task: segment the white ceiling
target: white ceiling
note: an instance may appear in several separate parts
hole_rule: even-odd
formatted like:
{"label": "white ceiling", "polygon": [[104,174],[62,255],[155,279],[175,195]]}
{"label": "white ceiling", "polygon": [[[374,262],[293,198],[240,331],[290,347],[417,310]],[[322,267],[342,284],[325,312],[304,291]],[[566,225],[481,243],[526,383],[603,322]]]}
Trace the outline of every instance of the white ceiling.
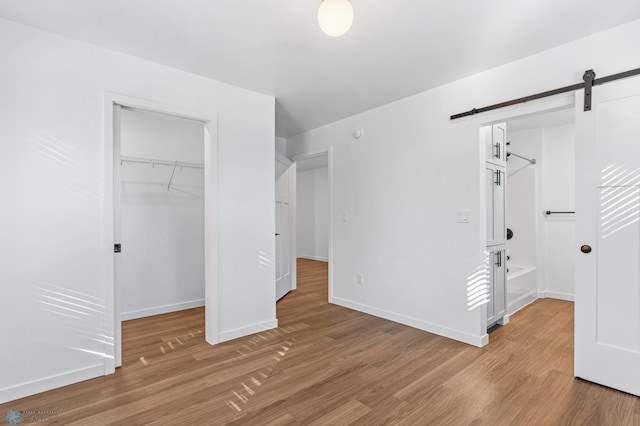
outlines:
{"label": "white ceiling", "polygon": [[351,31],[341,38],[330,38],[321,32],[316,22],[317,0],[1,0],[0,17],[40,28],[276,97],[276,135],[287,137],[446,83],[636,19],[640,18],[640,0],[486,0],[482,1],[372,0],[352,0],[355,18]]}

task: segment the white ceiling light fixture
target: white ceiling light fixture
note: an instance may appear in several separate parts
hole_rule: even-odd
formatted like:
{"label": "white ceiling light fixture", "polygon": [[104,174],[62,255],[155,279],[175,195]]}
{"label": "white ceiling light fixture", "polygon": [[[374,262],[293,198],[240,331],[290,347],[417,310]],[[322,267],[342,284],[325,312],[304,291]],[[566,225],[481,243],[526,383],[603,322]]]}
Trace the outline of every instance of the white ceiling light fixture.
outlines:
{"label": "white ceiling light fixture", "polygon": [[323,0],[319,6],[317,16],[319,25],[324,33],[332,37],[338,37],[344,35],[350,29],[353,22],[353,10],[352,6],[348,0]]}

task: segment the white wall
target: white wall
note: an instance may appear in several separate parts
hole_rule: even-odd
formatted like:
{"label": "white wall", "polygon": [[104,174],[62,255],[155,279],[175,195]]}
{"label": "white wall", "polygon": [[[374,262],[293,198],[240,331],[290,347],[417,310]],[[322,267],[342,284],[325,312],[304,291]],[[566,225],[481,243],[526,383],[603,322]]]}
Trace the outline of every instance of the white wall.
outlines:
{"label": "white wall", "polygon": [[328,181],[328,171],[326,167],[297,172],[297,195],[296,199],[297,205],[297,257],[307,258],[315,260],[328,261],[329,204]]}
{"label": "white wall", "polygon": [[286,156],[286,138],[279,137],[275,137],[275,148],[276,152],[278,152],[283,155]]}
{"label": "white wall", "polygon": [[[544,129],[542,202],[543,210],[562,211],[575,211],[575,145],[574,124]],[[545,296],[573,300],[574,296],[575,226],[575,215],[552,215],[544,217],[545,259]]]}
{"label": "white wall", "polygon": [[274,259],[274,99],[270,97],[0,19],[0,91],[2,98],[0,105],[0,194],[3,204],[0,226],[0,285],[5,306],[0,311],[0,325],[5,343],[0,350],[0,402],[105,373],[113,348],[108,341],[113,335],[113,323],[109,318],[114,306],[106,305],[109,273],[106,266],[113,255],[113,236],[107,234],[106,204],[104,120],[105,95],[108,91],[217,116],[218,222],[219,337],[223,340],[275,325],[274,267],[261,259]]}
{"label": "white wall", "polygon": [[541,296],[572,300],[574,296],[574,264],[575,252],[574,215],[544,215],[543,211],[574,211],[575,190],[574,127],[573,123],[558,126],[542,127],[509,133],[510,150],[517,153],[537,160],[537,164],[517,171],[525,162],[511,157],[508,163],[509,171],[507,209],[507,224],[514,232],[514,239],[507,241],[507,253],[510,257],[510,264],[536,267],[538,286],[537,290]]}
{"label": "white wall", "polygon": [[[537,103],[528,103],[518,107],[451,121],[450,114],[580,82],[585,69],[593,68],[601,76],[636,68],[640,41],[640,20],[440,87],[287,139],[287,152],[291,156],[333,145],[334,209],[331,213],[334,221],[334,302],[480,346],[487,341],[486,330],[482,330],[482,308],[467,310],[467,288],[469,277],[483,265],[484,209],[481,188],[478,129],[481,124],[502,121],[510,115],[534,109]],[[470,223],[456,223],[456,209],[469,209]],[[359,140],[352,139],[352,131],[357,128],[363,128],[365,136]],[[358,273],[363,273],[364,283],[360,286],[355,279]],[[341,220],[344,212],[348,214],[348,222]]]}
{"label": "white wall", "polygon": [[[120,255],[118,269],[121,294],[123,320],[137,318],[204,305],[205,290],[204,229],[204,170],[188,168],[175,168],[169,166],[122,162],[120,167],[121,193],[121,242],[124,249]],[[204,164],[204,127],[202,123],[151,113],[123,109],[121,113],[121,155]],[[171,188],[167,187],[173,173]]]}
{"label": "white wall", "polygon": [[507,139],[510,143],[506,150],[537,161],[534,166],[528,162],[513,155],[507,160],[507,198],[506,219],[507,227],[513,231],[513,238],[507,241],[507,268],[511,269],[513,265],[532,267],[537,268],[525,279],[507,280],[507,301],[510,314],[532,300],[536,298],[542,285],[538,276],[544,276],[545,265],[543,259],[539,259],[540,253],[544,253],[544,242],[539,240],[540,231],[539,223],[541,216],[541,192],[543,129],[539,128],[514,132],[509,130],[509,123],[507,123]]}
{"label": "white wall", "polygon": [[542,166],[542,128],[513,132],[509,131],[508,122],[507,129],[509,145],[508,150],[520,155],[538,161],[534,166],[525,161],[512,155],[507,162],[507,227],[513,231],[514,235],[512,239],[507,241],[507,253],[510,258],[509,263],[519,265],[536,267],[538,263],[537,258],[537,220],[540,213],[538,195],[538,172]]}

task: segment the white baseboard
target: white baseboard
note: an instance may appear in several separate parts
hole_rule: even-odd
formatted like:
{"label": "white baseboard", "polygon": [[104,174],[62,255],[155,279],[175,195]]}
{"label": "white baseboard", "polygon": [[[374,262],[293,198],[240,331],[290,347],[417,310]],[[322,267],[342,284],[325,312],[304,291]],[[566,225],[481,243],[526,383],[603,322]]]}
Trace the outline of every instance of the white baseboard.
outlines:
{"label": "white baseboard", "polygon": [[[105,375],[105,366],[103,363],[51,376],[6,388],[0,389],[0,404],[1,404],[43,392]],[[20,410],[28,407],[13,407],[12,409]]]}
{"label": "white baseboard", "polygon": [[497,323],[497,324],[502,325],[507,325],[510,321],[510,315],[505,315],[505,316],[498,320]]}
{"label": "white baseboard", "polygon": [[574,294],[565,293],[549,291],[545,291],[543,292],[539,292],[539,297],[544,298],[551,298],[568,301],[574,302],[575,298]]}
{"label": "white baseboard", "polygon": [[155,307],[132,311],[124,312],[121,315],[121,320],[124,321],[168,313],[188,309],[205,306],[205,300],[202,299]]}
{"label": "white baseboard", "polygon": [[331,303],[382,318],[425,331],[455,340],[475,346],[482,347],[488,343],[488,338],[487,334],[481,336],[477,336],[464,332],[435,324],[414,318],[377,308],[340,298],[332,297]]}
{"label": "white baseboard", "polygon": [[278,326],[278,322],[277,318],[272,320],[263,322],[222,332],[219,333],[219,338],[218,343],[227,341],[257,333],[267,330],[277,328]]}
{"label": "white baseboard", "polygon": [[309,255],[299,255],[301,256],[296,256],[299,258],[311,260],[321,261],[324,262],[328,262],[328,258],[324,257],[315,256]]}
{"label": "white baseboard", "polygon": [[512,302],[508,307],[508,312],[510,316],[532,303],[536,300],[541,297],[539,292],[535,291],[530,292],[525,294],[521,296]]}

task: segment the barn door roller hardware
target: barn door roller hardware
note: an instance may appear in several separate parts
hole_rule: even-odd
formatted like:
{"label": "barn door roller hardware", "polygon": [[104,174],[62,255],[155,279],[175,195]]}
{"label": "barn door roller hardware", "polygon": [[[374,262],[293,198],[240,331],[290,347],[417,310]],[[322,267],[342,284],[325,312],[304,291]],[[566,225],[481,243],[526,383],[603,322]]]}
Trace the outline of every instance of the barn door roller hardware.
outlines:
{"label": "barn door roller hardware", "polygon": [[593,69],[585,71],[583,78],[584,82],[552,90],[547,91],[524,97],[480,108],[474,108],[466,112],[455,114],[450,116],[451,120],[474,115],[485,112],[518,104],[559,94],[579,90],[585,88],[584,98],[584,111],[591,111],[592,87],[612,81],[630,77],[640,75],[640,67],[632,70],[627,71],[596,79],[596,75]]}

